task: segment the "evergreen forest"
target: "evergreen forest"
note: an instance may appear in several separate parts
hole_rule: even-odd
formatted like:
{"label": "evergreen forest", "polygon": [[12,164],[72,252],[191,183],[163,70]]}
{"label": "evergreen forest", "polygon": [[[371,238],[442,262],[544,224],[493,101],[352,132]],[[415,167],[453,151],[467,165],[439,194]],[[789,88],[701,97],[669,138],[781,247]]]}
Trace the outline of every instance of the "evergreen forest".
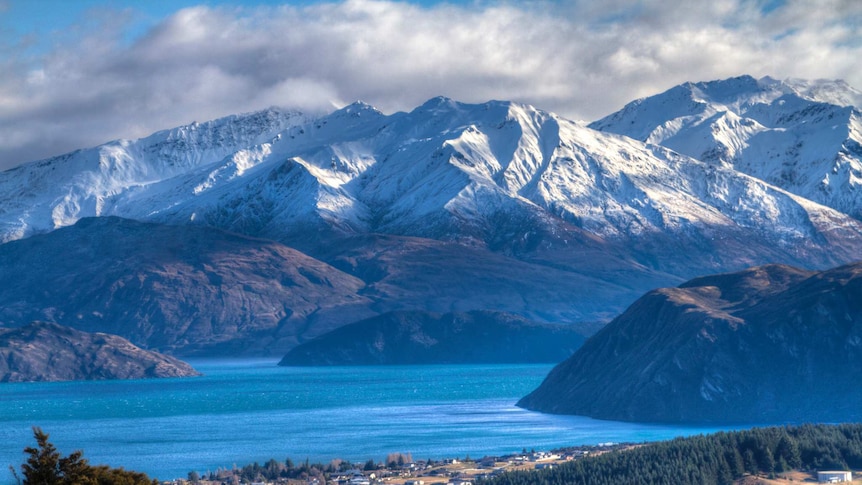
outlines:
{"label": "evergreen forest", "polygon": [[758,428],[749,430],[702,435],[649,444],[567,463],[553,469],[511,472],[483,481],[483,485],[548,485],[581,484],[587,485],[652,484],[678,484],[683,485],[730,484],[747,474],[771,475],[792,469],[807,470],[839,470],[862,469],[862,424],[842,424],[838,425],[810,425]]}

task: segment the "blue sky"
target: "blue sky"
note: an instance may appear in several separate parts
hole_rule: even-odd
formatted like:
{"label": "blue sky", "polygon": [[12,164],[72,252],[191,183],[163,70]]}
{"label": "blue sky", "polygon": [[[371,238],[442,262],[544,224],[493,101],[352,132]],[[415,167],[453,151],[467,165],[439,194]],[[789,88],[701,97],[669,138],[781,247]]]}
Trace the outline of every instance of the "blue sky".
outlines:
{"label": "blue sky", "polygon": [[[276,7],[282,5],[305,6],[326,2],[319,0],[256,0],[252,1],[220,0],[197,1],[193,0],[0,0],[0,29],[8,39],[30,35],[40,36],[44,39],[52,34],[62,33],[78,24],[87,22],[87,16],[90,12],[104,10],[125,11],[129,16],[129,26],[128,37],[131,41],[170,15],[184,8],[198,6],[251,8],[265,6]],[[432,6],[441,2],[434,0],[404,2],[424,6]],[[477,3],[463,0],[446,3],[465,5]]]}
{"label": "blue sky", "polygon": [[862,88],[862,2],[855,0],[699,0],[672,2],[661,0],[408,1],[380,0],[296,1],[90,0],[0,0],[0,169],[118,138],[136,138],[167,127],[280,105],[318,113],[360,99],[386,112],[411,109],[432,96],[442,95],[472,103],[501,98],[526,103],[572,118],[591,120],[610,113],[632,99],[660,92],[682,82],[708,80],[748,74],[758,77],[840,78]]}
{"label": "blue sky", "polygon": [[181,9],[195,6],[252,8],[263,6],[273,7],[286,4],[303,6],[322,2],[313,0],[294,1],[266,0],[249,1],[219,0],[198,1],[190,0],[0,0],[0,31],[5,43],[16,43],[22,40],[28,45],[29,52],[36,54],[44,53],[50,49],[52,43],[66,36],[78,26],[87,24],[91,16],[97,15],[101,12],[117,12],[126,24],[125,39],[131,43],[167,17]]}

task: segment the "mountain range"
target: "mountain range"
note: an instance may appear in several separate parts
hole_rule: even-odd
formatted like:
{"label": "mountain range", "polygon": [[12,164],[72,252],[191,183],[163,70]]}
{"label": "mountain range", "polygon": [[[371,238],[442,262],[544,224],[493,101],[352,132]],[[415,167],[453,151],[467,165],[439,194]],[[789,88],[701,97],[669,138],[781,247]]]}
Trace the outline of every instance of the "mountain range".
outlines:
{"label": "mountain range", "polygon": [[[680,283],[693,276],[775,262],[820,269],[850,262],[862,254],[862,225],[855,187],[859,152],[858,91],[838,82],[735,79],[679,86],[589,125],[515,102],[462,103],[437,97],[410,111],[386,115],[359,101],[321,117],[277,108],[166,130],[138,140],[121,140],[20,166],[0,174],[0,326],[22,326],[32,319],[46,319],[88,330],[112,331],[140,345],[181,353],[279,353],[348,322],[395,310],[450,312],[492,309],[543,322],[608,321],[649,289]],[[821,175],[829,174],[835,197],[822,196]]]}

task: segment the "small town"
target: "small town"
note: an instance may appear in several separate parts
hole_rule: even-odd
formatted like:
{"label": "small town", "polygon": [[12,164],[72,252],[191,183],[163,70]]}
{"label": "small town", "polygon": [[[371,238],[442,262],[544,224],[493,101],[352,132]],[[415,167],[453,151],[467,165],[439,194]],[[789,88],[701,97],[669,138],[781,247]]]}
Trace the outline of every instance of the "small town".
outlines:
{"label": "small town", "polygon": [[488,456],[473,460],[469,457],[434,460],[413,460],[411,454],[397,453],[390,454],[384,462],[351,463],[336,459],[326,465],[304,463],[296,466],[290,459],[283,463],[272,459],[263,465],[256,463],[239,468],[223,469],[204,473],[190,472],[188,477],[163,482],[164,485],[402,485],[471,485],[478,481],[495,477],[505,472],[550,469],[567,462],[616,450],[630,448],[638,445],[612,443],[603,443],[593,446],[574,447],[550,451],[523,450],[519,453],[502,456]]}
{"label": "small town", "polygon": [[[473,485],[508,472],[549,470],[570,462],[611,452],[640,448],[642,444],[606,442],[591,446],[570,447],[548,451],[524,450],[518,453],[501,456],[487,456],[474,460],[469,457],[440,459],[414,460],[410,453],[391,453],[381,463],[372,460],[362,463],[352,463],[338,459],[333,460],[327,465],[303,463],[298,465],[287,459],[284,463],[271,459],[263,465],[255,463],[239,468],[221,469],[203,474],[193,471],[185,478],[163,481],[161,485]],[[852,471],[801,471],[795,470],[779,475],[757,474],[746,474],[734,483],[741,485],[778,485],[796,482],[819,483],[862,483],[855,479]]]}

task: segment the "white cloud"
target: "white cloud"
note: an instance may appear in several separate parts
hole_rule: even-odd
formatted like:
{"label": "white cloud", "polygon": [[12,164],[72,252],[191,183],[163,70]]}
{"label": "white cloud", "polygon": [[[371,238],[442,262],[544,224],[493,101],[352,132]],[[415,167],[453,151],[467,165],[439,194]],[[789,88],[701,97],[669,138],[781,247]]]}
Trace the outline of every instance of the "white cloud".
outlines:
{"label": "white cloud", "polygon": [[0,168],[121,137],[135,137],[180,124],[279,104],[314,111],[361,99],[385,111],[408,110],[433,96],[442,95],[473,103],[498,98],[522,101],[574,118],[593,119],[611,112],[634,98],[656,93],[684,81],[708,80],[744,74],[779,77],[842,78],[862,88],[862,72],[857,67],[861,52],[862,2],[851,0],[789,0],[766,13],[758,0],[725,0],[682,2],[631,0],[508,3],[498,2],[424,7],[402,2],[350,0],[302,7],[263,7],[255,9],[193,7],[176,12],[129,45],[122,24],[103,12],[63,38],[50,53],[38,59],[9,55],[0,58]]}

